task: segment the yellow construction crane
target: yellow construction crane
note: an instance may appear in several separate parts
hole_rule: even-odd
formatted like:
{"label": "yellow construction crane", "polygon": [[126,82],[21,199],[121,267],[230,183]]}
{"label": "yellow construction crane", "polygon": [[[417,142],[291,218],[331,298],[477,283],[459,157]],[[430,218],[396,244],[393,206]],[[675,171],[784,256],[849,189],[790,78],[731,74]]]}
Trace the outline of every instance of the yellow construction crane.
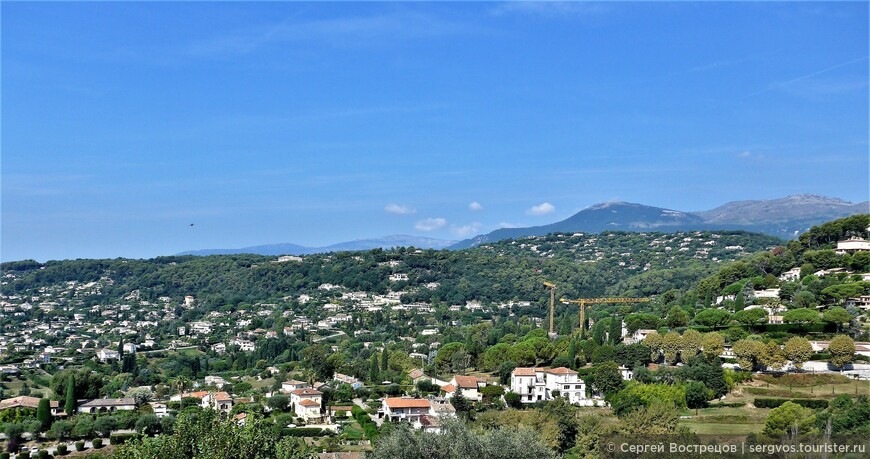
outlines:
{"label": "yellow construction crane", "polygon": [[580,318],[580,330],[582,335],[585,330],[585,308],[586,304],[615,303],[628,303],[649,302],[650,298],[587,298],[572,300],[561,298],[559,302],[578,304],[580,308],[579,314]]}
{"label": "yellow construction crane", "polygon": [[544,286],[550,289],[550,311],[549,330],[549,334],[550,338],[555,337],[554,328],[554,312],[555,294],[556,284],[546,281],[542,281]]}

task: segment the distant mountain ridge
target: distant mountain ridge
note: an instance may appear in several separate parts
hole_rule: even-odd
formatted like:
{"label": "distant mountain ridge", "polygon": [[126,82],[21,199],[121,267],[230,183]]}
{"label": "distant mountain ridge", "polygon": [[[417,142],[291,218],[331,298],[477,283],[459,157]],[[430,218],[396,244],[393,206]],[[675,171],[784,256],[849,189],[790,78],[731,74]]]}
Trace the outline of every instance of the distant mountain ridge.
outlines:
{"label": "distant mountain ridge", "polygon": [[201,256],[235,254],[253,254],[270,256],[285,255],[305,255],[319,253],[346,251],[363,251],[378,248],[387,249],[397,247],[414,247],[424,249],[444,249],[456,243],[455,241],[403,235],[391,235],[378,238],[364,239],[338,243],[323,247],[308,247],[290,243],[284,243],[252,246],[235,249],[212,249],[194,250],[182,252],[177,255],[196,255]]}
{"label": "distant mountain ridge", "polygon": [[448,248],[462,249],[500,240],[530,236],[540,236],[555,232],[584,232],[595,233],[608,230],[646,232],[652,231],[663,232],[706,230],[742,230],[767,234],[787,239],[792,238],[815,225],[831,220],[861,213],[870,213],[870,202],[854,203],[835,198],[806,194],[771,200],[734,201],[708,211],[687,212],[619,201],[605,202],[591,206],[562,221],[546,225],[523,228],[503,228],[490,233],[461,241]]}

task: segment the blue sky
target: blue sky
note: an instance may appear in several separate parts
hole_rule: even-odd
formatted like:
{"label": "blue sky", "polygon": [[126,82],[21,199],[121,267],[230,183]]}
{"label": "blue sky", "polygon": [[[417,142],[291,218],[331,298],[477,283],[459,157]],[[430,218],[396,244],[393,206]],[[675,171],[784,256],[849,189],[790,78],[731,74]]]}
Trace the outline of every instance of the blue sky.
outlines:
{"label": "blue sky", "polygon": [[855,202],[868,199],[868,3],[851,3],[265,3],[2,3],[2,260],[156,256],[203,248],[231,248],[284,241],[313,246],[390,234],[410,234],[456,240],[510,225],[537,225],[558,221],[596,202],[615,199],[689,211],[710,209],[731,200],[776,198],[799,193],[830,195]]}

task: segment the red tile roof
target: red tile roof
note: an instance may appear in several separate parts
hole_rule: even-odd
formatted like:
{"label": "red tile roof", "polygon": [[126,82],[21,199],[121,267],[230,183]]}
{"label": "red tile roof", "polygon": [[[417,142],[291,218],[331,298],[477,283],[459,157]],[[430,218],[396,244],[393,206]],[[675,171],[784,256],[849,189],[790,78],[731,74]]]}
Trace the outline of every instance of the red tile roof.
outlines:
{"label": "red tile roof", "polygon": [[514,375],[519,376],[535,376],[536,370],[535,368],[521,367],[519,367],[514,369]]}
{"label": "red tile roof", "polygon": [[565,367],[557,367],[559,368],[555,368],[547,370],[547,373],[554,374],[563,374],[561,375],[570,374],[578,374],[578,372],[569,369]]}
{"label": "red tile roof", "polygon": [[471,376],[458,376],[458,375],[454,377],[457,386],[464,389],[476,389],[478,386],[478,378]]}
{"label": "red tile roof", "polygon": [[430,408],[431,406],[429,400],[423,399],[416,399],[397,397],[392,398],[386,398],[385,402],[389,408],[393,409],[400,408]]}
{"label": "red tile roof", "polygon": [[302,406],[320,406],[320,403],[310,399],[303,399],[298,403]]}
{"label": "red tile roof", "polygon": [[296,395],[299,396],[313,396],[322,395],[323,393],[317,390],[309,388],[303,388],[301,389],[297,389],[291,392],[291,393]]}
{"label": "red tile roof", "polygon": [[441,387],[442,392],[443,391],[447,393],[453,393],[457,388],[451,384],[447,384]]}

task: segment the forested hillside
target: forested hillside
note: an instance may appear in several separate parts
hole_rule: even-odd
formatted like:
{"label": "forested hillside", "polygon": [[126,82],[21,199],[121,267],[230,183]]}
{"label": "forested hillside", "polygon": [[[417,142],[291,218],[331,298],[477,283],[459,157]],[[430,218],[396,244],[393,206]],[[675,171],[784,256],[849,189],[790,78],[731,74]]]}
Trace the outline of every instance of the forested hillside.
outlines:
{"label": "forested hillside", "polygon": [[[561,294],[574,297],[589,297],[609,293],[651,295],[677,288],[688,288],[702,277],[712,274],[718,265],[756,251],[771,248],[782,241],[769,236],[742,232],[643,233],[611,233],[596,234],[556,234],[505,241],[463,251],[444,251],[404,249],[337,253],[306,256],[301,261],[277,263],[273,257],[241,255],[163,257],[145,260],[122,259],[53,261],[43,264],[30,261],[4,263],[1,268],[6,275],[2,287],[4,295],[32,294],[42,289],[57,288],[68,282],[97,283],[99,288],[86,295],[75,295],[86,305],[117,303],[136,289],[141,299],[153,301],[162,296],[177,298],[192,294],[205,309],[230,304],[275,300],[291,294],[314,291],[322,284],[334,284],[348,289],[384,294],[390,291],[402,291],[406,301],[429,301],[456,304],[472,300],[491,302],[518,300],[536,301],[543,297],[540,286],[544,279],[558,283]],[[407,280],[390,281],[390,274],[407,273]]]}

